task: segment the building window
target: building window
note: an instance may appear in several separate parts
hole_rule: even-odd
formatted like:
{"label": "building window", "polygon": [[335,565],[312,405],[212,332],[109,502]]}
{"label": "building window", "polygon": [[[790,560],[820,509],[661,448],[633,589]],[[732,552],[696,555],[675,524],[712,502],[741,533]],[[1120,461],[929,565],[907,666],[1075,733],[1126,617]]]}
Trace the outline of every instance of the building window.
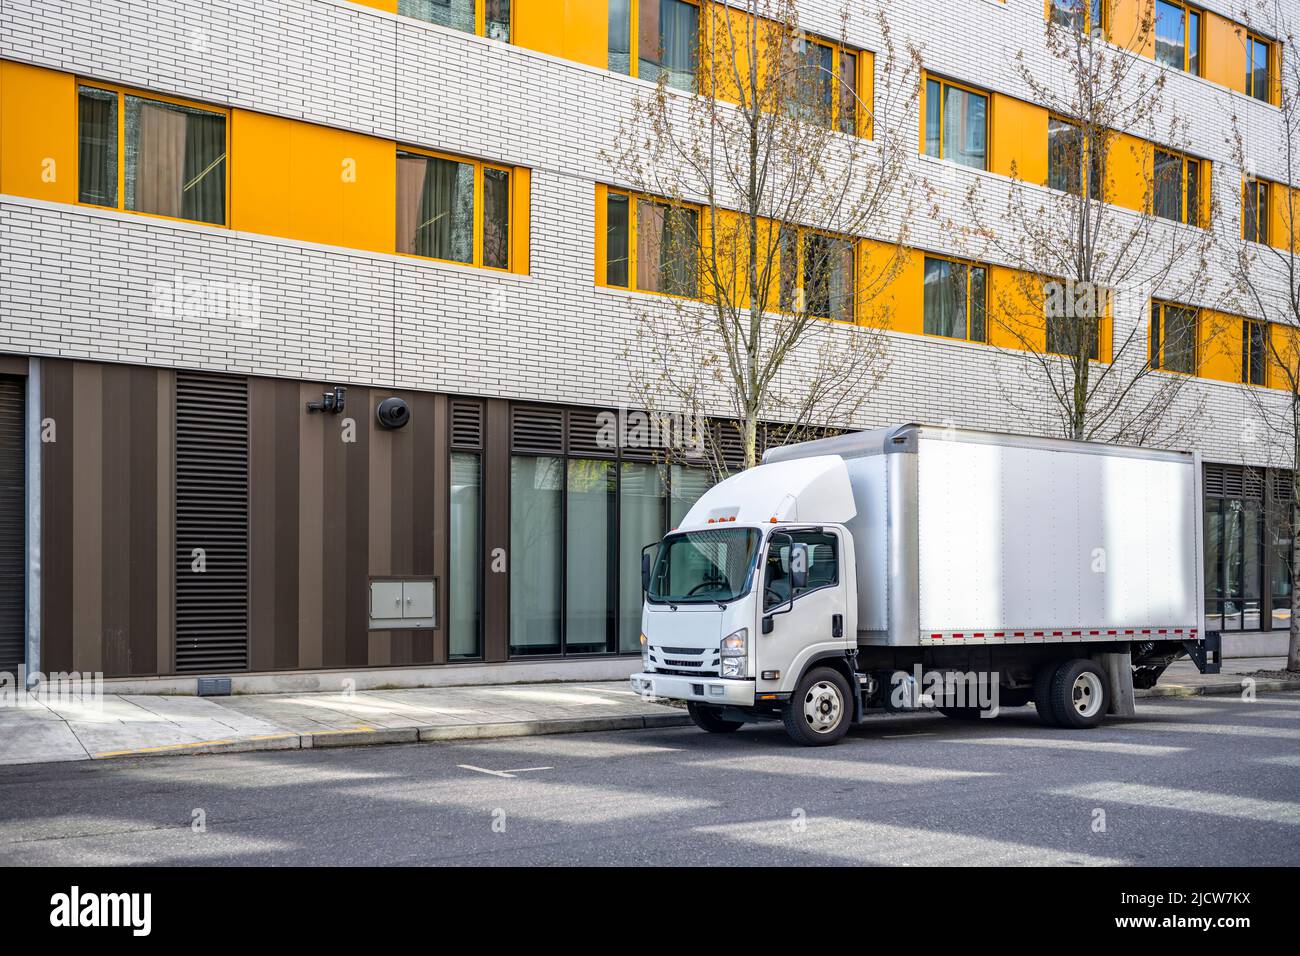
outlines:
{"label": "building window", "polygon": [[924,276],[923,329],[926,334],[983,342],[987,341],[986,319],[987,303],[987,272],[983,267],[948,259],[926,256],[924,263]]}
{"label": "building window", "polygon": [[1102,324],[1101,317],[1071,315],[1067,309],[1064,315],[1058,309],[1048,308],[1046,316],[1045,344],[1047,353],[1073,358],[1082,357],[1094,361],[1098,361]]}
{"label": "building window", "polygon": [[925,153],[933,157],[946,159],[975,168],[987,169],[988,113],[988,99],[986,95],[945,81],[929,78],[926,83],[925,124]]}
{"label": "building window", "polygon": [[1152,300],[1150,330],[1150,368],[1192,375],[1197,372],[1197,350],[1198,310]]}
{"label": "building window", "polygon": [[397,227],[396,248],[399,253],[504,270],[510,268],[510,205],[511,175],[508,169],[449,157],[399,150],[397,154]]}
{"label": "building window", "polygon": [[789,71],[794,78],[790,101],[786,107],[789,114],[814,124],[856,135],[858,128],[857,54],[836,45],[810,37],[802,37],[791,44]]}
{"label": "building window", "polygon": [[699,44],[699,4],[690,0],[609,0],[608,24],[609,34],[608,66],[610,70],[654,82],[663,77],[668,87],[695,92]]}
{"label": "building window", "polygon": [[450,457],[449,574],[450,601],[448,658],[453,660],[482,658],[481,632],[482,600],[482,479],[480,454],[466,452],[452,452]]}
{"label": "building window", "polygon": [[510,654],[516,656],[559,653],[561,649],[562,617],[563,543],[562,522],[565,481],[564,459],[552,456],[516,456],[511,458],[510,599]]}
{"label": "building window", "polygon": [[1201,76],[1201,16],[1199,10],[1168,0],[1156,0],[1155,41],[1155,59],[1163,65]]}
{"label": "building window", "polygon": [[621,653],[638,652],[641,627],[642,596],[641,587],[641,553],[644,546],[661,539],[665,528],[668,480],[667,466],[659,464],[626,461],[619,464],[619,603],[618,648]]}
{"label": "building window", "polygon": [[1271,43],[1253,34],[1248,34],[1246,46],[1246,64],[1245,91],[1249,96],[1265,102],[1270,102],[1272,81],[1271,72]]}
{"label": "building window", "polygon": [[1103,197],[1104,174],[1101,168],[1102,150],[1088,149],[1082,129],[1078,123],[1051,115],[1048,128],[1048,187],[1081,196],[1083,181],[1087,179],[1089,195],[1092,199],[1101,201]]}
{"label": "building window", "polygon": [[83,85],[78,90],[78,191],[79,202],[178,219],[222,225],[226,223],[227,167],[227,113],[197,108],[180,103]]}
{"label": "building window", "polygon": [[1200,203],[1203,161],[1156,148],[1154,155],[1154,183],[1153,212],[1157,216],[1177,222],[1198,226],[1203,225],[1200,213]]}
{"label": "building window", "polygon": [[1107,0],[1050,0],[1050,13],[1052,21],[1081,33],[1103,35],[1108,25],[1106,21]]}
{"label": "building window", "polygon": [[1269,225],[1271,220],[1270,201],[1270,189],[1268,183],[1256,180],[1249,180],[1244,184],[1243,201],[1243,238],[1248,241],[1265,244],[1269,243]]}
{"label": "building window", "polygon": [[1213,630],[1256,630],[1271,624],[1262,613],[1261,595],[1263,588],[1265,553],[1264,470],[1210,464],[1206,463],[1204,476],[1205,538],[1206,627]]}
{"label": "building window", "polygon": [[1244,320],[1242,326],[1242,383],[1262,386],[1267,384],[1268,328],[1266,324],[1258,321]]}
{"label": "building window", "polygon": [[507,42],[511,35],[511,0],[398,0],[398,14],[457,30]]}
{"label": "building window", "polygon": [[565,644],[568,653],[602,653],[614,650],[616,621],[617,554],[616,550],[618,510],[615,462],[595,459],[568,459],[565,526]]}
{"label": "building window", "polygon": [[605,202],[605,285],[693,298],[697,293],[699,236],[699,210],[692,206],[678,205],[608,189]]}
{"label": "building window", "polygon": [[784,312],[848,322],[853,322],[855,302],[855,259],[853,242],[845,239],[782,226],[779,236],[780,275],[779,308]]}

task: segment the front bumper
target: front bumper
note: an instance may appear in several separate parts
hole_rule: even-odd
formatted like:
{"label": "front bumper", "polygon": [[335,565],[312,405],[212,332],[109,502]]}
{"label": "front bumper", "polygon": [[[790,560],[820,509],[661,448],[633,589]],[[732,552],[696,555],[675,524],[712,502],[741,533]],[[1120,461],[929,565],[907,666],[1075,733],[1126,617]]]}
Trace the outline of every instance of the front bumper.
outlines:
{"label": "front bumper", "polygon": [[755,682],[751,680],[724,679],[713,677],[696,677],[643,672],[630,675],[630,684],[636,692],[643,695],[741,707],[752,707],[755,702]]}

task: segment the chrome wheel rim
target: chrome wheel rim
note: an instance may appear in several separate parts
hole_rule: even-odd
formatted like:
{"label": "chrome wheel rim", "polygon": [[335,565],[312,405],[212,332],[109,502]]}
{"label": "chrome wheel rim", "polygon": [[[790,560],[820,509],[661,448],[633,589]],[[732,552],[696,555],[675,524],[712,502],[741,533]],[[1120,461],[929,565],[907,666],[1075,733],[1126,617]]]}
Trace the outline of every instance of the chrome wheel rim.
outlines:
{"label": "chrome wheel rim", "polygon": [[839,689],[830,681],[819,681],[807,690],[803,706],[803,713],[807,723],[815,733],[824,734],[832,732],[840,723],[843,713],[843,703]]}
{"label": "chrome wheel rim", "polygon": [[1094,717],[1101,708],[1103,701],[1103,691],[1101,681],[1097,675],[1087,672],[1081,674],[1074,680],[1071,691],[1071,705],[1079,716],[1086,718]]}

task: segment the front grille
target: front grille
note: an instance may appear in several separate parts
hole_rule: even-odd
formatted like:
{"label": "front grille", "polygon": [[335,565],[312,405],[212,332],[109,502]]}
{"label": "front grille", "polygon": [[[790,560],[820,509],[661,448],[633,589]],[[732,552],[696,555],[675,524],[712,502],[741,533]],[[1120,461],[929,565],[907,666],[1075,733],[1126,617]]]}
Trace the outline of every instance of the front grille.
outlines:
{"label": "front grille", "polygon": [[667,659],[663,662],[670,667],[690,667],[695,668],[703,665],[703,661],[695,661],[675,659]]}
{"label": "front grille", "polygon": [[679,655],[702,655],[708,650],[704,648],[687,648],[662,646],[656,649],[668,654]]}

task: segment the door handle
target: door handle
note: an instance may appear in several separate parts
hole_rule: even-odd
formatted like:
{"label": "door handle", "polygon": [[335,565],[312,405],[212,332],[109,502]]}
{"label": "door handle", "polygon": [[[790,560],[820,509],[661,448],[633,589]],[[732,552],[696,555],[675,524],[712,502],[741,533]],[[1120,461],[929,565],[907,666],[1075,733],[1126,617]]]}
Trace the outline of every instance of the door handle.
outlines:
{"label": "door handle", "polygon": [[843,638],[843,614],[832,614],[832,638]]}

